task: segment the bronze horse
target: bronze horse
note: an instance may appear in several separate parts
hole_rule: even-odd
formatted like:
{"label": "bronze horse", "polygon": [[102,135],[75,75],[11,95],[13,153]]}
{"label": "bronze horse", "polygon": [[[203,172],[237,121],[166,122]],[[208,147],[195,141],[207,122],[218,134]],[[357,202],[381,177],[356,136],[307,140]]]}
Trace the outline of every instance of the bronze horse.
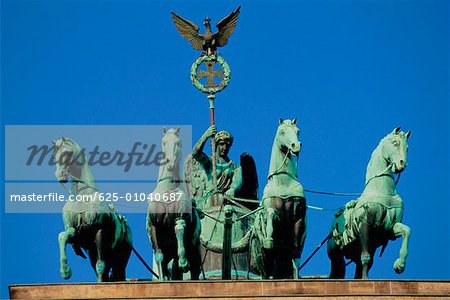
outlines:
{"label": "bronze horse", "polygon": [[[201,262],[200,245],[200,232],[201,228],[199,216],[192,201],[184,191],[180,174],[181,149],[182,145],[179,135],[179,129],[164,129],[164,136],[162,140],[162,149],[165,156],[165,160],[159,169],[159,173],[157,185],[154,191],[149,196],[147,220],[146,225],[148,236],[152,244],[154,251],[154,259],[157,265],[160,275],[160,280],[181,280],[185,272],[190,271],[191,279],[199,279]],[[172,268],[170,271],[168,266],[172,260]]]}
{"label": "bronze horse", "polygon": [[56,168],[55,176],[59,182],[64,183],[71,181],[69,201],[63,207],[63,219],[65,230],[60,233],[58,237],[60,254],[61,276],[65,279],[70,279],[72,272],[67,260],[66,249],[67,242],[72,244],[75,253],[86,259],[83,249],[87,252],[92,266],[96,274],[98,282],[113,281],[124,281],[126,277],[126,268],[132,249],[132,237],[131,230],[125,218],[115,212],[114,208],[102,201],[84,154],[77,143],[71,139],[64,137],[54,143],[54,151],[53,155],[56,162]]}
{"label": "bronze horse", "polygon": [[395,173],[399,174],[405,170],[407,162],[407,140],[412,132],[403,133],[398,127],[380,141],[373,153],[367,168],[364,190],[359,199],[350,202],[336,214],[333,221],[327,249],[331,264],[330,278],[345,278],[346,266],[344,257],[349,259],[356,264],[355,279],[367,279],[369,271],[373,263],[373,259],[376,249],[381,246],[383,251],[389,240],[394,240],[400,237],[403,238],[398,259],[394,263],[394,271],[401,274],[404,270],[408,253],[408,244],[410,236],[410,228],[402,223],[403,211],[403,202],[396,190],[396,181],[393,177]]}
{"label": "bronze horse", "polygon": [[268,182],[264,190],[262,203],[263,209],[256,216],[254,227],[254,237],[252,241],[252,266],[261,274],[264,279],[272,278],[298,278],[297,266],[301,256],[306,235],[306,203],[303,188],[297,178],[297,158],[301,148],[301,144],[298,139],[299,131],[296,125],[296,119],[283,121],[281,118],[273,144],[269,170]]}

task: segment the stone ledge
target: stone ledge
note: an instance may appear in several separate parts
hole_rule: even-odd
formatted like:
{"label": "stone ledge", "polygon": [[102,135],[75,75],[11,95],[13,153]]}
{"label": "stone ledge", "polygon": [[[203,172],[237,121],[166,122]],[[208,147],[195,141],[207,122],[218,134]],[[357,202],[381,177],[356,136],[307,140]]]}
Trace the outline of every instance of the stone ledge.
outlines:
{"label": "stone ledge", "polygon": [[203,299],[207,298],[224,299],[236,298],[243,299],[271,299],[297,297],[304,299],[338,299],[342,300],[351,299],[441,299],[450,295],[450,281],[446,280],[440,281],[426,281],[404,280],[400,281],[384,280],[369,280],[365,281],[349,280],[267,280],[263,281],[249,280],[211,281],[213,280],[203,281],[142,282],[94,283],[56,284],[12,285],[9,288],[11,299],[67,299],[72,298],[95,299],[168,299],[180,298],[187,299]]}

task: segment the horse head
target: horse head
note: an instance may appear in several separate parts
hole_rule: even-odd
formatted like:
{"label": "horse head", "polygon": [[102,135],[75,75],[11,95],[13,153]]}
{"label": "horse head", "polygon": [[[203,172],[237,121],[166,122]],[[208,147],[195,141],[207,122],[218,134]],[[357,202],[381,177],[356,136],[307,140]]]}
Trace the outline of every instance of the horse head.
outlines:
{"label": "horse head", "polygon": [[298,138],[300,131],[296,125],[297,121],[296,119],[290,120],[289,119],[282,121],[284,120],[280,118],[278,127],[276,135],[276,145],[283,153],[288,154],[298,155],[301,150],[302,145]]}
{"label": "horse head", "polygon": [[54,146],[53,155],[54,160],[56,163],[56,167],[55,176],[58,181],[62,183],[68,182],[69,175],[76,174],[78,175],[79,171],[74,168],[81,166],[85,161],[84,155],[79,155],[82,154],[81,150],[77,143],[69,138],[63,137],[56,141],[52,141]]}
{"label": "horse head", "polygon": [[391,165],[391,171],[398,174],[404,171],[407,165],[407,156],[408,148],[407,141],[411,134],[411,130],[406,133],[402,132],[400,127],[397,127],[381,141],[381,152],[388,165]]}
{"label": "horse head", "polygon": [[173,172],[178,167],[181,160],[181,156],[182,142],[179,135],[180,133],[180,128],[174,129],[170,129],[168,130],[164,128],[163,130],[164,136],[162,139],[162,151],[164,154],[165,159],[164,164],[166,165],[168,172]]}

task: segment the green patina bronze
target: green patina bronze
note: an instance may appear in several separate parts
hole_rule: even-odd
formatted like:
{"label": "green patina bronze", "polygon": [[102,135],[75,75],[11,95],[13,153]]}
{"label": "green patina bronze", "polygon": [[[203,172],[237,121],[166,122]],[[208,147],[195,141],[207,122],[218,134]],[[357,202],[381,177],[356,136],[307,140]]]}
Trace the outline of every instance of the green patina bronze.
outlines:
{"label": "green patina bronze", "polygon": [[[146,227],[148,235],[154,250],[154,264],[158,269],[161,280],[181,280],[185,272],[190,271],[190,279],[199,279],[201,261],[200,260],[200,220],[190,197],[185,193],[180,175],[180,166],[182,150],[182,142],[179,135],[180,129],[163,129],[164,136],[162,139],[162,150],[166,161],[160,166],[157,184],[155,189],[150,196],[150,199],[168,199],[168,201],[155,201],[149,200]],[[172,268],[167,267],[172,260]],[[170,201],[170,199],[176,199],[176,201]]]}
{"label": "green patina bronze", "polygon": [[[221,56],[216,55],[206,56],[208,55],[203,55],[196,60],[193,64],[191,68],[190,77],[193,84],[197,89],[204,93],[211,94],[215,94],[222,91],[228,84],[231,79],[231,70],[229,66],[226,62]],[[220,83],[216,84],[213,78],[219,78],[223,80]],[[199,81],[204,78],[207,78],[207,83],[204,85]],[[206,71],[199,69],[199,68],[203,63],[206,67]],[[220,65],[220,68],[216,70],[214,69],[216,64]]]}
{"label": "green patina bronze", "polygon": [[[185,171],[186,189],[203,215],[201,240],[202,246],[203,266],[206,277],[214,277],[231,278],[231,264],[233,264],[233,276],[242,277],[246,275],[248,270],[248,243],[250,239],[252,219],[233,222],[233,218],[248,214],[256,206],[255,202],[240,204],[236,197],[246,199],[250,198],[257,202],[257,177],[255,164],[253,158],[247,153],[242,154],[240,164],[235,163],[229,159],[228,153],[233,142],[231,134],[225,131],[217,132],[215,124],[214,105],[215,94],[219,93],[229,84],[231,77],[231,69],[223,58],[217,54],[217,47],[222,47],[226,45],[237,23],[240,7],[216,24],[219,32],[212,34],[209,17],[205,19],[206,32],[203,36],[198,33],[198,26],[172,12],[172,18],[181,35],[189,41],[194,49],[203,51],[200,56],[192,65],[190,75],[193,85],[202,92],[208,94],[210,113],[210,127],[202,136],[193,149],[192,155],[185,161]],[[208,157],[203,151],[206,141],[211,137],[212,156]],[[227,204],[230,209],[227,226],[224,226],[224,214],[223,207]],[[205,69],[201,69],[201,65],[205,65]]]}
{"label": "green patina bronze", "polygon": [[132,249],[132,237],[131,230],[125,218],[117,213],[112,205],[107,205],[97,188],[90,168],[87,163],[86,157],[77,143],[72,139],[64,137],[54,142],[54,157],[57,162],[55,176],[62,185],[70,180],[70,194],[73,198],[64,205],[63,212],[63,221],[65,230],[60,233],[58,237],[60,254],[61,276],[65,279],[69,279],[72,274],[68,261],[66,251],[67,242],[72,244],[75,253],[86,259],[82,249],[86,251],[97,277],[97,282],[112,281],[123,281],[126,277],[125,271]]}
{"label": "green patina bronze", "polygon": [[375,252],[378,247],[383,247],[383,251],[389,240],[394,240],[400,237],[403,238],[398,259],[394,263],[394,271],[401,274],[404,270],[408,253],[408,244],[410,236],[410,228],[402,223],[403,213],[403,201],[397,193],[394,175],[403,172],[407,164],[407,140],[411,133],[404,133],[398,127],[380,141],[378,147],[374,150],[367,168],[364,190],[359,198],[350,202],[336,214],[332,224],[331,238],[328,242],[328,255],[331,261],[331,278],[345,278],[345,257],[352,260],[356,265],[355,278],[361,278],[366,279],[371,266]]}
{"label": "green patina bronze", "polygon": [[[258,206],[253,203],[240,203],[229,199],[239,198],[250,199],[257,199],[257,179],[255,163],[252,157],[246,153],[241,155],[240,164],[235,163],[227,156],[233,142],[233,138],[230,133],[223,131],[217,132],[215,125],[208,128],[193,148],[192,154],[185,162],[185,169],[186,190],[206,216],[202,220],[202,232],[201,237],[203,266],[206,277],[221,278],[224,233],[224,210],[224,205],[229,204],[232,209],[233,219],[240,217]],[[231,254],[232,263],[231,274],[232,278],[246,276],[248,269],[248,261],[247,254],[251,231],[252,219],[234,223],[231,230]],[[203,152],[206,142],[209,138],[214,139],[216,144],[215,153],[217,160],[216,165],[217,187],[214,186],[213,159]]]}
{"label": "green patina bronze", "polygon": [[[203,51],[192,65],[189,76],[195,88],[208,95],[211,125],[198,140],[184,164],[184,179],[180,176],[181,142],[178,129],[165,130],[162,142],[166,161],[160,168],[157,185],[150,197],[162,199],[168,194],[182,194],[176,202],[149,201],[146,228],[154,250],[154,264],[158,269],[162,280],[180,280],[188,270],[192,279],[199,279],[202,269],[206,278],[220,278],[227,279],[260,276],[264,278],[298,278],[298,268],[306,236],[306,200],[303,188],[297,177],[298,159],[301,147],[296,119],[280,121],[273,144],[267,181],[261,203],[258,199],[258,181],[255,162],[250,154],[244,152],[240,157],[240,163],[233,162],[228,155],[234,139],[230,133],[224,130],[217,132],[214,116],[214,96],[228,86],[231,78],[231,70],[225,59],[217,54],[217,47],[225,47],[238,22],[239,8],[217,23],[218,31],[212,34],[210,19],[205,19],[206,32],[202,36],[195,24],[173,13],[172,18],[181,35],[189,41],[194,49]],[[377,248],[385,248],[389,240],[403,237],[398,259],[394,263],[394,271],[401,274],[405,268],[411,229],[402,223],[403,213],[403,201],[397,193],[394,175],[402,173],[406,167],[407,141],[411,133],[405,133],[398,127],[380,141],[368,164],[364,189],[359,199],[351,201],[336,213],[328,238],[328,255],[331,261],[330,278],[345,278],[345,257],[356,264],[355,278],[367,278]],[[91,196],[83,201],[68,201],[63,208],[64,231],[58,235],[61,276],[65,279],[71,278],[72,272],[67,259],[66,247],[69,242],[77,255],[87,258],[82,249],[86,251],[99,282],[126,280],[125,271],[132,249],[131,230],[125,218],[102,200],[83,152],[75,141],[65,137],[55,142],[56,178],[63,184],[70,181],[69,195],[75,196]],[[203,150],[207,140],[211,139],[212,155],[208,156]]]}
{"label": "green patina bronze", "polygon": [[262,203],[263,210],[258,213],[254,225],[254,238],[252,242],[252,259],[254,267],[263,278],[298,278],[297,268],[303,249],[306,233],[306,203],[303,188],[297,177],[297,161],[301,148],[301,144],[298,139],[299,131],[296,125],[296,119],[290,120],[280,120],[272,148],[267,186],[265,186]]}
{"label": "green patina bronze", "polygon": [[[230,83],[231,71],[225,60],[217,54],[217,47],[225,46],[237,23],[240,6],[235,11],[216,24],[219,32],[212,34],[210,20],[205,18],[206,31],[204,35],[199,34],[199,28],[192,22],[172,13],[172,18],[181,35],[188,40],[193,48],[202,51],[201,55],[192,65],[190,75],[193,85],[202,92],[208,94],[210,113],[210,126],[199,140],[185,163],[184,172],[186,191],[196,204],[202,218],[201,225],[202,262],[206,277],[238,278],[251,271],[265,278],[297,278],[300,259],[306,236],[306,201],[303,188],[297,177],[297,165],[301,144],[298,139],[299,130],[295,120],[281,120],[273,144],[268,179],[261,203],[257,201],[257,178],[254,160],[249,154],[242,154],[240,164],[232,162],[227,155],[234,140],[227,131],[216,132],[214,110],[215,94],[219,93]],[[393,173],[401,173],[406,166],[406,140],[410,134],[401,132],[399,128],[384,139],[375,151],[369,164],[364,192],[359,199],[350,202],[336,215],[328,243],[328,252],[332,263],[331,278],[341,278],[345,276],[345,256],[357,264],[355,278],[366,278],[373,260],[373,255],[377,247],[386,245],[388,240],[403,236],[403,241],[399,257],[394,264],[395,272],[404,272],[409,236],[409,228],[401,223],[403,208],[402,199],[396,194]],[[206,141],[211,138],[212,156],[206,155],[203,151]],[[251,265],[247,259],[251,251]]]}

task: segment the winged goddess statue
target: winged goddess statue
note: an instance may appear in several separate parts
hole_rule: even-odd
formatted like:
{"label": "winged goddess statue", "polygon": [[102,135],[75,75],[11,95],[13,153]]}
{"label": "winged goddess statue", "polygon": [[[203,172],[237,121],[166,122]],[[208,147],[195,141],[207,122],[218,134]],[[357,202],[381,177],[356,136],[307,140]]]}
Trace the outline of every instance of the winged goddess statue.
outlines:
{"label": "winged goddess statue", "polygon": [[218,31],[213,34],[211,30],[211,18],[205,18],[203,23],[206,28],[206,32],[203,34],[199,34],[199,27],[192,22],[179,16],[175,13],[171,12],[174,23],[181,35],[190,42],[192,47],[196,50],[203,50],[208,56],[216,54],[217,47],[222,47],[226,45],[236,26],[240,10],[240,6],[235,10],[216,24]]}

